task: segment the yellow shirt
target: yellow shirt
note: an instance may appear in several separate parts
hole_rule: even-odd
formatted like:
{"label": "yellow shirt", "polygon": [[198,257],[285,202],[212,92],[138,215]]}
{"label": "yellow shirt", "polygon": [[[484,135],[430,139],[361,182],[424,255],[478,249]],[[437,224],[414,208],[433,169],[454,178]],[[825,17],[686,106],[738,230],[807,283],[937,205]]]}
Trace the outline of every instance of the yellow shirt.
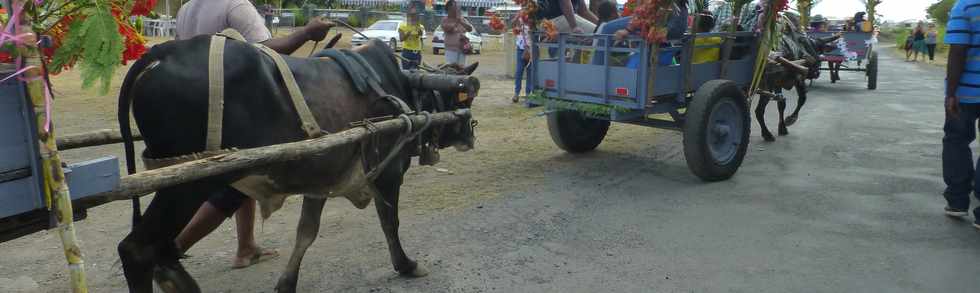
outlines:
{"label": "yellow shirt", "polygon": [[[699,64],[718,61],[720,58],[720,47],[713,48],[695,48],[694,51],[693,64]],[[722,42],[722,37],[705,37],[703,38],[695,38],[695,47],[704,46],[719,46]]]}
{"label": "yellow shirt", "polygon": [[412,25],[406,21],[401,23],[398,28],[399,32],[406,35],[406,39],[402,40],[402,48],[406,50],[417,51],[422,51],[422,42],[421,38],[424,30],[424,27],[419,23]]}

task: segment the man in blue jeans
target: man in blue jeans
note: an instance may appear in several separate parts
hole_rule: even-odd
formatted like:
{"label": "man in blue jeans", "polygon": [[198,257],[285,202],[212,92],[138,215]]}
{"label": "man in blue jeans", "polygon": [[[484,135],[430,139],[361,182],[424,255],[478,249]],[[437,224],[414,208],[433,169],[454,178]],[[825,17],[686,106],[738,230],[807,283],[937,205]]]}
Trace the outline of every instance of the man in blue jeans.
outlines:
{"label": "man in blue jeans", "polygon": [[[947,203],[944,213],[955,218],[967,216],[970,205],[970,192],[979,197],[980,177],[975,171],[972,153],[969,144],[976,139],[977,131],[977,123],[980,118],[980,47],[980,38],[974,37],[980,30],[974,28],[980,26],[980,0],[959,0],[952,9],[947,27],[946,43],[950,45],[947,74],[947,83],[945,104],[946,116],[944,131],[942,160],[943,164],[943,176],[947,187],[944,193]],[[974,227],[980,229],[977,219],[980,219],[980,209],[974,209]]]}
{"label": "man in blue jeans", "polygon": [[[515,85],[514,95],[512,99],[513,104],[519,102],[519,96],[523,81],[525,80],[526,67],[530,61],[530,49],[528,41],[528,34],[529,28],[521,22],[519,18],[515,18],[514,25],[520,27],[519,34],[515,35],[516,61],[515,76],[514,75]],[[531,91],[531,84],[525,84],[525,95],[529,95]]]}

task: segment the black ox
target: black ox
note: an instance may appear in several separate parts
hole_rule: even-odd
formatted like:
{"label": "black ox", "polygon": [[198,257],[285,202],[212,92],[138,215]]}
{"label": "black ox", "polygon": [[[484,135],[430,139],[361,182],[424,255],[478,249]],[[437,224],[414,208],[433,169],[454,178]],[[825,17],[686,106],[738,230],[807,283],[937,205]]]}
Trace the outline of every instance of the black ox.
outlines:
{"label": "black ox", "polygon": [[[358,175],[352,172],[371,169],[371,162],[379,162],[395,145],[398,136],[380,136],[357,145],[346,146],[308,159],[273,164],[256,169],[223,175],[158,191],[139,222],[117,247],[129,288],[133,292],[152,292],[154,276],[161,287],[183,292],[196,292],[201,290],[177,260],[180,254],[172,241],[208,196],[247,176],[259,175],[275,184],[278,192],[304,195],[295,248],[276,289],[281,292],[295,292],[300,263],[306,250],[316,237],[326,197],[345,196],[332,193]],[[129,106],[146,143],[145,158],[168,158],[203,152],[205,145],[209,102],[208,68],[210,36],[201,36],[185,41],[174,41],[155,46],[129,70],[122,87],[119,102],[119,123],[124,134],[128,167],[132,173],[135,168],[129,121]],[[272,59],[250,44],[228,39],[224,56],[225,91],[222,148],[252,148],[306,139],[284,83]],[[399,108],[373,91],[362,95],[335,60],[296,58],[285,56],[316,122],[324,132],[335,133],[351,128],[352,123],[372,118],[401,114]],[[456,124],[432,128],[400,150],[372,182],[364,181],[361,191],[371,190],[395,271],[405,276],[422,276],[425,271],[403,251],[398,235],[398,208],[399,190],[412,157],[429,150],[454,146],[461,150],[472,148],[474,141],[471,120]],[[390,48],[377,40],[352,50],[365,58],[380,77],[383,91],[402,99],[415,110],[431,112],[470,108],[479,84],[473,78],[458,76],[474,83],[468,91],[469,99],[458,98],[461,91],[439,91],[417,87],[399,68]],[[367,201],[351,201],[361,209],[373,198],[367,196]],[[475,64],[457,73],[468,75],[476,68]],[[262,208],[268,206],[259,198]]]}
{"label": "black ox", "polygon": [[[778,134],[782,136],[789,133],[787,127],[795,124],[798,120],[799,114],[807,99],[807,87],[805,80],[818,78],[820,71],[819,53],[818,49],[840,37],[834,36],[821,39],[815,39],[810,37],[802,31],[798,16],[788,13],[780,19],[780,25],[783,29],[780,33],[778,45],[774,50],[779,56],[770,59],[765,71],[760,89],[760,100],[755,110],[756,118],[761,128],[763,138],[767,141],[774,141],[775,139],[765,123],[765,108],[771,100],[776,100],[779,114]],[[797,93],[798,101],[795,109],[791,115],[785,117],[786,101],[782,91],[795,88]]]}

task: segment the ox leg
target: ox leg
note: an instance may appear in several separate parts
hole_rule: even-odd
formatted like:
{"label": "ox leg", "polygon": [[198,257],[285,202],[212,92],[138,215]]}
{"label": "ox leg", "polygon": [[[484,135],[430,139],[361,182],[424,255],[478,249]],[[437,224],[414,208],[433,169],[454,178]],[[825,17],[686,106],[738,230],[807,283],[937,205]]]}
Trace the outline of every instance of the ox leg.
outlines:
{"label": "ox leg", "polygon": [[807,89],[805,81],[800,81],[796,83],[796,87],[798,98],[798,102],[794,111],[791,115],[787,117],[785,122],[787,126],[791,126],[798,121],[799,113],[802,108],[805,104],[807,100]]}
{"label": "ox leg", "polygon": [[760,95],[759,101],[755,110],[756,118],[760,126],[762,133],[762,135],[765,141],[774,141],[775,139],[767,127],[765,121],[765,109],[771,98],[765,95]]}
{"label": "ox leg", "polygon": [[375,199],[375,204],[388,245],[391,258],[394,268],[400,275],[408,277],[421,277],[427,275],[427,272],[414,261],[407,256],[402,247],[398,233],[399,222],[398,215],[398,200],[404,174],[408,167],[408,158],[404,157],[393,161],[380,175],[375,182],[375,184],[379,192]]}
{"label": "ox leg", "polygon": [[786,126],[785,119],[785,111],[787,107],[787,102],[784,98],[777,101],[778,113],[779,114],[778,135],[782,136],[789,135],[788,130]]}
{"label": "ox leg", "polygon": [[141,221],[118,246],[119,255],[130,292],[153,292],[154,276],[161,288],[168,292],[200,292],[198,285],[177,260],[181,254],[174,243],[174,239],[207,197],[208,192],[215,192],[217,188],[201,188],[203,185],[184,185],[177,187],[158,191],[143,216]]}
{"label": "ox leg", "polygon": [[317,237],[320,226],[320,222],[322,211],[326,201],[326,197],[320,197],[306,196],[303,201],[301,214],[297,230],[296,243],[284,272],[280,277],[276,287],[276,292],[295,292],[301,262],[307,250]]}

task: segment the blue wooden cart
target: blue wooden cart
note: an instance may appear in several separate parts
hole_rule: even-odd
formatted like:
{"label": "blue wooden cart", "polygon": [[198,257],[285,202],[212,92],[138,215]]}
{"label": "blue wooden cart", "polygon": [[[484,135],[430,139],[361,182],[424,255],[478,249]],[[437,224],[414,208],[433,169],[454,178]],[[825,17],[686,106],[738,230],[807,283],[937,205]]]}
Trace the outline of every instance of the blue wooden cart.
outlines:
{"label": "blue wooden cart", "polygon": [[[533,42],[530,82],[537,93],[528,99],[528,106],[547,106],[549,131],[554,142],[562,149],[574,153],[591,151],[601,143],[612,121],[682,131],[685,156],[689,169],[704,181],[726,180],[736,173],[746,153],[750,131],[749,100],[746,94],[751,84],[759,45],[759,35],[749,32],[689,35],[656,49],[641,39],[631,39],[616,43],[612,35],[582,35],[560,34],[556,42]],[[718,49],[717,60],[696,64],[691,60],[697,50]],[[713,45],[695,46],[695,39],[714,40]],[[655,65],[650,58],[653,54],[660,56]],[[542,40],[539,32],[533,36],[535,40]]]}
{"label": "blue wooden cart", "polygon": [[[54,214],[47,209],[43,191],[43,179],[33,112],[25,92],[24,83],[13,79],[0,84],[0,243],[9,240],[44,229],[53,228],[56,222],[53,218]],[[77,202],[93,195],[110,190],[119,183],[119,161],[114,157],[103,157],[92,160],[70,164],[65,169],[67,180],[73,201]],[[86,217],[85,209],[89,207],[82,204],[75,204],[75,221]],[[9,72],[0,74],[0,76],[9,76]]]}
{"label": "blue wooden cart", "polygon": [[[822,48],[821,62],[827,63],[827,67],[822,67],[821,70],[825,71],[829,71],[831,82],[836,83],[840,78],[839,72],[846,71],[864,72],[867,80],[867,88],[870,90],[875,90],[877,86],[878,70],[879,61],[875,45],[877,43],[875,33],[871,32],[850,31],[848,32],[840,32],[844,41],[846,52],[838,47],[836,42],[831,43],[829,46]],[[809,32],[810,36],[814,38],[820,38],[829,37],[837,32]],[[849,52],[853,53],[848,57]]]}

